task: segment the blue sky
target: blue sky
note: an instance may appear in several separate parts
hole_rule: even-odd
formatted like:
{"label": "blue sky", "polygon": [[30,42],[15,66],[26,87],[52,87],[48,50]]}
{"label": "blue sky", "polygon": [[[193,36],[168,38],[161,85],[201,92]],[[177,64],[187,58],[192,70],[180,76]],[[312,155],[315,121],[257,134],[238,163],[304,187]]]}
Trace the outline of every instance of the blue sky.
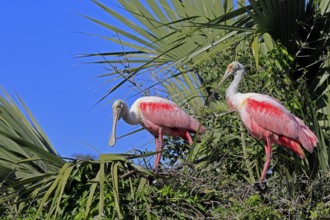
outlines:
{"label": "blue sky", "polygon": [[[107,41],[78,32],[95,33],[101,35],[107,35],[114,34],[78,15],[83,14],[105,20],[112,23],[117,23],[107,16],[89,0],[59,0],[56,1],[5,1],[0,8],[1,30],[0,86],[12,95],[17,92],[22,98],[51,141],[57,151],[64,157],[69,157],[77,153],[98,155],[98,153],[84,143],[90,144],[102,153],[112,153],[125,152],[134,148],[141,150],[147,148],[154,150],[153,138],[145,131],[119,140],[114,148],[107,147],[112,122],[111,101],[118,98],[125,99],[131,92],[128,88],[123,88],[106,101],[94,107],[93,106],[105,93],[112,85],[106,84],[106,80],[96,77],[107,72],[104,66],[83,64],[84,60],[75,56],[81,54],[116,51],[121,50],[118,46]],[[139,126],[129,126],[121,121],[118,126],[118,136],[139,128]],[[130,104],[135,100],[128,100]]]}

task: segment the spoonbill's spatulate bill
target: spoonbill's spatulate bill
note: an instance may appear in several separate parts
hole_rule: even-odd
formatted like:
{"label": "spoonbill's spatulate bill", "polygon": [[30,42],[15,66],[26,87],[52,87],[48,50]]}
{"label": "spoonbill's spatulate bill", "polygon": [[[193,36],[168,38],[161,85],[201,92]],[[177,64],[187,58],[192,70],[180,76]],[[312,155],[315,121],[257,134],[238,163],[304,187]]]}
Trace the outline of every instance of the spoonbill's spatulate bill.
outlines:
{"label": "spoonbill's spatulate bill", "polygon": [[238,93],[238,86],[245,73],[244,66],[240,63],[235,61],[228,65],[226,72],[218,86],[219,87],[230,75],[234,75],[234,79],[226,91],[226,98],[230,107],[238,112],[242,121],[250,134],[254,137],[265,142],[266,159],[260,181],[260,183],[264,180],[269,166],[272,154],[272,143],[289,148],[289,149],[298,154],[302,160],[305,156],[304,152],[301,147],[301,146],[311,153],[313,152],[313,148],[317,146],[318,139],[314,133],[305,125],[303,121],[291,113],[276,99],[267,95],[255,93]]}
{"label": "spoonbill's spatulate bill", "polygon": [[[125,102],[121,100],[117,100],[114,102],[112,107],[113,111],[113,122],[112,131],[109,142],[109,146],[114,146],[116,142],[116,126],[119,119],[122,118],[127,123],[133,125],[140,124],[155,137],[156,147],[156,151],[161,151],[163,148],[163,135],[175,137],[180,137],[188,141],[190,145],[194,143],[189,133],[195,133],[199,132],[201,134],[205,133],[206,129],[194,118],[186,113],[175,103],[169,100],[160,97],[152,96],[147,96],[137,99],[130,108],[130,110]],[[154,167],[157,169],[161,158],[161,152],[156,155]]]}

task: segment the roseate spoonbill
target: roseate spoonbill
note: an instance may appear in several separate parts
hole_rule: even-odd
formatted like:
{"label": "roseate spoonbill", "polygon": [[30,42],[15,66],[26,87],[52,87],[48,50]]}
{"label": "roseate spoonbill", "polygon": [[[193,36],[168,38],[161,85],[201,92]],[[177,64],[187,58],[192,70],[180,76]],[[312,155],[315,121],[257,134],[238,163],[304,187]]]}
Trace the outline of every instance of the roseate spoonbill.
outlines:
{"label": "roseate spoonbill", "polygon": [[313,152],[313,148],[317,146],[318,139],[314,133],[305,125],[303,121],[291,113],[276,99],[267,95],[255,93],[241,93],[237,92],[239,84],[245,73],[244,66],[240,63],[235,61],[228,65],[226,72],[217,88],[231,75],[233,75],[234,79],[226,91],[226,97],[228,105],[234,110],[238,112],[242,121],[250,134],[254,137],[265,142],[266,161],[264,165],[263,171],[261,176],[260,183],[264,180],[272,157],[272,151],[271,147],[272,143],[289,148],[289,149],[298,154],[302,160],[305,156],[301,146],[311,153]]}
{"label": "roseate spoonbill", "polygon": [[[114,146],[116,141],[116,126],[119,119],[122,118],[127,123],[133,125],[140,124],[155,137],[156,147],[156,151],[163,151],[163,135],[176,137],[180,137],[188,141],[190,145],[194,143],[189,133],[189,132],[196,133],[199,131],[202,135],[207,130],[194,118],[186,113],[175,103],[169,100],[160,97],[152,96],[148,96],[146,97],[141,97],[135,101],[129,111],[127,104],[122,100],[117,100],[112,104],[113,116],[113,122],[112,131],[109,142],[109,146]],[[161,157],[161,152],[159,152],[156,156],[154,167],[157,170]]]}

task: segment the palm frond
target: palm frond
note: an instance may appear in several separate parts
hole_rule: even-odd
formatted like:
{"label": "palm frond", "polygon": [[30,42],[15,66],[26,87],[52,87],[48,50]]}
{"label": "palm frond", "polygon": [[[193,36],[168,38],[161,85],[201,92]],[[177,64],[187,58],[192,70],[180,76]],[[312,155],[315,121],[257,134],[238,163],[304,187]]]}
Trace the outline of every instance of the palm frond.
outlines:
{"label": "palm frond", "polygon": [[[125,60],[128,66],[133,66],[125,77],[130,78],[149,77],[147,70],[152,70],[152,76],[157,75],[158,81],[163,81],[168,79],[171,74],[173,68],[179,68],[185,66],[191,68],[195,65],[238,42],[244,37],[246,31],[254,31],[247,23],[249,22],[248,16],[245,9],[240,5],[235,7],[234,1],[226,1],[222,2],[214,1],[207,1],[203,2],[195,1],[148,1],[144,4],[136,2],[119,1],[120,7],[124,13],[120,13],[109,7],[96,1],[92,1],[112,17],[123,24],[127,28],[127,32],[103,21],[88,17],[88,19],[110,30],[119,34],[119,38],[109,37],[104,38],[122,45],[125,50],[134,52],[119,52],[96,54],[88,54],[94,57],[101,56],[106,59],[109,56],[116,59],[110,59],[105,61],[114,64],[121,63]],[[106,98],[110,94],[126,82],[126,79],[116,84],[102,99]],[[145,89],[147,90],[152,84],[146,84]],[[143,62],[148,63],[148,65],[139,65]],[[94,61],[97,63],[104,63],[104,61]],[[201,28],[201,24],[209,25]],[[136,55],[138,55],[142,59],[137,58]]]}
{"label": "palm frond", "polygon": [[0,164],[3,168],[0,178],[3,183],[11,182],[14,179],[23,179],[29,176],[35,176],[56,171],[66,162],[62,159],[61,159],[40,127],[20,97],[17,94],[18,100],[16,103],[3,89],[0,95]]}

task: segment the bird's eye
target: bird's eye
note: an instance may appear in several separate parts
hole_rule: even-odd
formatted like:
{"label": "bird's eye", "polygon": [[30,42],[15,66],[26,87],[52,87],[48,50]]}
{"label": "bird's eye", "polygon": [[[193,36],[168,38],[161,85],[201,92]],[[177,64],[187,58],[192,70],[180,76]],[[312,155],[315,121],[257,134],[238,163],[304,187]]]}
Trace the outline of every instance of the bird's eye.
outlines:
{"label": "bird's eye", "polygon": [[237,65],[235,65],[234,68],[235,71],[239,70],[241,68]]}

